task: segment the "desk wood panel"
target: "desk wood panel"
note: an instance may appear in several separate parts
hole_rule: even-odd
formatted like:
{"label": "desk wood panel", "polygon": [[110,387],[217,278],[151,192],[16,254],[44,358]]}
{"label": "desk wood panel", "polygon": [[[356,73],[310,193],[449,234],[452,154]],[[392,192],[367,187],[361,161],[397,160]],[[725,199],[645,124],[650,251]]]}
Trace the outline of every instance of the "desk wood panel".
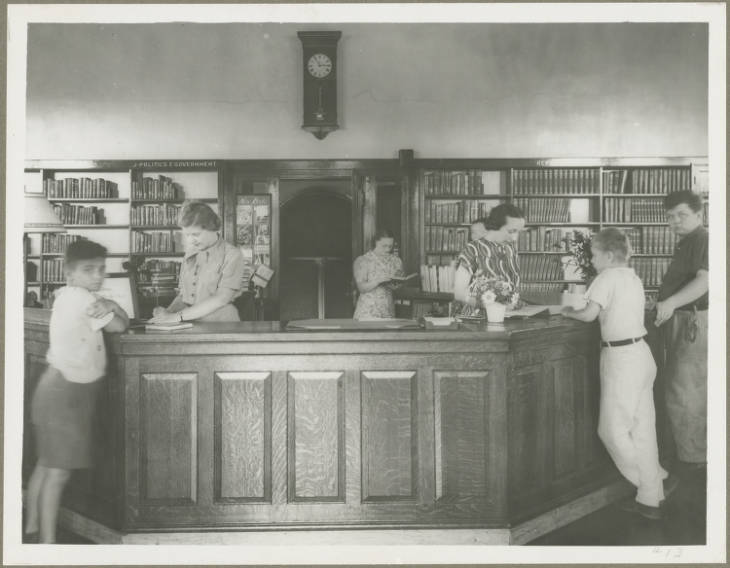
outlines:
{"label": "desk wood panel", "polygon": [[144,373],[141,377],[140,461],[142,468],[141,481],[142,485],[141,494],[144,501],[162,501],[171,504],[195,503],[197,495],[197,373]]}
{"label": "desk wood panel", "polygon": [[371,371],[362,373],[361,383],[362,391],[362,493],[364,501],[383,501],[416,498],[416,488],[418,456],[417,451],[417,388],[415,371]]}
{"label": "desk wood panel", "polygon": [[289,448],[290,455],[289,496],[290,501],[306,500],[311,501],[344,501],[344,467],[345,463],[344,442],[344,372],[289,372],[289,429],[290,433]]}
{"label": "desk wood panel", "polygon": [[436,441],[436,497],[440,499],[452,499],[462,496],[485,496],[487,490],[486,477],[488,429],[486,425],[488,401],[487,388],[488,373],[482,372],[456,371],[458,372],[438,371],[434,373]]}
{"label": "desk wood panel", "polygon": [[215,409],[216,449],[215,453],[217,476],[216,500],[229,501],[271,501],[271,372],[221,372],[215,374]]}

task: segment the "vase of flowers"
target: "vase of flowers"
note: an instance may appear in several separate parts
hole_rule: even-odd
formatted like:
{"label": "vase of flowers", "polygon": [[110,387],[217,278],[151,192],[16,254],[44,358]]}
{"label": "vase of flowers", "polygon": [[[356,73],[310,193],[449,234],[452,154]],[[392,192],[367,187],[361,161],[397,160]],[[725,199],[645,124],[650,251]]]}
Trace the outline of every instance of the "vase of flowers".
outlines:
{"label": "vase of flowers", "polygon": [[470,291],[471,295],[477,298],[479,303],[485,310],[488,322],[495,323],[503,322],[504,320],[507,307],[516,305],[519,300],[519,294],[509,282],[488,277],[483,274],[477,274],[470,285]]}

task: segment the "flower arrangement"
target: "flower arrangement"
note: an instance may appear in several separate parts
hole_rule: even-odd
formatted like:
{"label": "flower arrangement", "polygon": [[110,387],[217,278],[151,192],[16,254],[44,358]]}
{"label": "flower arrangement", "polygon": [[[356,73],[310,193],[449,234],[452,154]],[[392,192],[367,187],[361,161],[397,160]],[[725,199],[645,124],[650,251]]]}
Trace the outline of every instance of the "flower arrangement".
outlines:
{"label": "flower arrangement", "polygon": [[575,265],[585,281],[589,281],[598,274],[591,262],[592,257],[591,244],[591,235],[582,231],[574,231],[572,236],[565,237],[565,242],[568,249],[572,256],[569,263]]}
{"label": "flower arrangement", "polygon": [[482,305],[486,306],[494,303],[498,303],[509,306],[513,306],[517,304],[519,300],[519,293],[509,282],[488,277],[483,274],[477,274],[470,284],[469,289],[471,295],[480,299]]}

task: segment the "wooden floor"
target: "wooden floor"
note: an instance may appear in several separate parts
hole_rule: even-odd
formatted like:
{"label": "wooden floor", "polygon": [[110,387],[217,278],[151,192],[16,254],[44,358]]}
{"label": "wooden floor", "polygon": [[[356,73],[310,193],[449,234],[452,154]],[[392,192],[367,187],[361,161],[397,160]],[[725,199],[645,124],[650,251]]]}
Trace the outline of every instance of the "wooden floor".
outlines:
{"label": "wooden floor", "polygon": [[[552,546],[569,546],[573,545],[588,546],[700,545],[705,543],[706,533],[706,483],[704,470],[689,472],[683,472],[680,486],[667,502],[665,508],[665,517],[660,521],[651,521],[639,516],[621,511],[616,505],[609,505],[577,521],[532,541],[527,545]],[[62,529],[58,536],[60,544],[94,544],[82,537]]]}
{"label": "wooden floor", "polygon": [[550,546],[563,546],[576,545],[587,546],[702,545],[706,543],[706,471],[702,470],[679,472],[681,482],[678,488],[667,501],[665,506],[664,517],[661,521],[652,521],[635,514],[622,511],[615,505],[610,505],[584,517],[578,521],[565,526],[530,542],[529,545]]}

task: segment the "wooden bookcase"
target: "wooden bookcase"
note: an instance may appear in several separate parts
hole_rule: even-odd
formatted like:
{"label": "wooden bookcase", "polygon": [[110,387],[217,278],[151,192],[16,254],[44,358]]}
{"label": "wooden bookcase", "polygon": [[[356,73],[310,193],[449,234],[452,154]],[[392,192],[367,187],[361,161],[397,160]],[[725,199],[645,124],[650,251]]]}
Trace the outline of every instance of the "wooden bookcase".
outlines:
{"label": "wooden bookcase", "polygon": [[[67,233],[45,233],[41,230],[26,235],[26,262],[37,263],[36,280],[26,282],[27,291],[36,291],[42,305],[50,307],[54,290],[63,285],[63,255],[66,245],[76,238],[88,238],[105,246],[108,250],[107,273],[135,271],[142,317],[149,316],[154,305],[166,305],[175,296],[178,283],[179,265],[184,254],[177,218],[180,207],[185,200],[192,199],[204,201],[218,211],[220,170],[215,162],[206,162],[202,165],[187,166],[188,162],[163,161],[141,162],[115,161],[41,161],[26,163],[26,171],[36,172],[41,176],[45,194],[50,203],[60,211]],[[163,192],[162,187],[175,193]]]}
{"label": "wooden bookcase", "polygon": [[[662,277],[670,262],[676,239],[669,230],[664,219],[663,198],[670,192],[689,189],[701,194],[707,200],[707,164],[704,158],[623,159],[467,160],[416,161],[416,181],[420,202],[420,248],[419,253],[422,289],[401,294],[401,303],[411,299],[413,317],[430,312],[443,312],[453,293],[453,265],[464,246],[470,223],[499,203],[509,201],[522,209],[526,216],[526,227],[517,244],[521,268],[523,296],[540,301],[559,302],[560,294],[570,283],[583,283],[563,268],[569,253],[567,240],[577,231],[592,233],[609,226],[617,226],[627,231],[634,250],[631,265],[643,281],[650,302],[654,299]],[[473,203],[485,205],[480,211]]]}
{"label": "wooden bookcase", "polygon": [[[67,234],[87,237],[106,245],[109,251],[108,272],[124,271],[125,262],[137,268],[143,315],[158,303],[167,304],[177,285],[177,275],[183,254],[175,214],[184,199],[200,199],[216,207],[224,222],[223,237],[234,243],[236,195],[256,192],[241,190],[241,180],[258,180],[268,188],[277,187],[278,179],[328,179],[335,175],[359,179],[376,172],[379,180],[385,171],[400,195],[401,255],[408,272],[422,270],[421,286],[398,291],[400,314],[417,316],[430,311],[445,310],[453,294],[448,268],[468,240],[469,224],[500,202],[511,201],[527,211],[527,229],[518,243],[524,294],[556,302],[562,289],[577,280],[564,279],[562,257],[569,255],[563,239],[576,230],[596,231],[605,226],[619,226],[629,231],[635,254],[632,262],[650,294],[654,294],[673,252],[674,238],[667,233],[660,202],[667,192],[689,188],[707,197],[707,158],[467,159],[414,159],[412,150],[400,150],[398,160],[343,161],[331,160],[123,161],[28,161],[25,170],[41,177],[46,185],[66,179],[98,178],[115,183],[110,194],[81,193],[48,196],[56,206],[103,208],[95,223],[69,223]],[[42,249],[42,233],[27,234],[25,260],[37,265],[36,278],[26,284],[48,305],[51,292],[62,283],[49,270],[59,263],[62,251]],[[362,223],[363,192],[353,180],[353,243],[364,243],[376,225]],[[278,196],[272,192],[271,257],[273,268],[278,271]],[[176,193],[154,193],[155,184],[176,188]],[[271,292],[276,297],[276,274]],[[153,192],[145,193],[145,183]]]}

